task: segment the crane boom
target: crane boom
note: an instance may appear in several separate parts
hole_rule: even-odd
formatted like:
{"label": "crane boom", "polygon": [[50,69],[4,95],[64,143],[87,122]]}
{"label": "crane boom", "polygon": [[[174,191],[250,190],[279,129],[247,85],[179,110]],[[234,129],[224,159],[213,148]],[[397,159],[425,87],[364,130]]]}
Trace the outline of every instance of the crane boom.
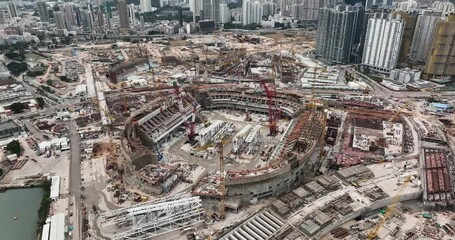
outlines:
{"label": "crane boom", "polygon": [[266,93],[268,99],[268,103],[269,121],[269,134],[272,136],[276,135],[277,131],[277,128],[275,118],[273,113],[272,102],[273,94],[262,79],[260,82],[264,89]]}
{"label": "crane boom", "polygon": [[402,193],[411,180],[411,176],[407,176],[404,180],[403,183],[400,188],[398,193],[393,199],[392,203],[387,209],[383,217],[376,226],[366,236],[370,239],[374,239],[378,237],[378,234],[380,230],[388,219],[395,211],[398,203],[401,197]]}

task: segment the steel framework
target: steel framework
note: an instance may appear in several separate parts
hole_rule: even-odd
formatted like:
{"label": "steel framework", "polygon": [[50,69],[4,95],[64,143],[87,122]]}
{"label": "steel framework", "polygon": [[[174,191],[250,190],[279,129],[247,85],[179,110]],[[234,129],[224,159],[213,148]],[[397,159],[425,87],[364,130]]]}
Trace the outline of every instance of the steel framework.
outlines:
{"label": "steel framework", "polygon": [[100,214],[103,220],[102,227],[115,226],[116,231],[112,239],[148,239],[173,231],[193,226],[202,222],[203,211],[200,197],[190,197],[187,193],[159,199],[142,204],[116,210]]}

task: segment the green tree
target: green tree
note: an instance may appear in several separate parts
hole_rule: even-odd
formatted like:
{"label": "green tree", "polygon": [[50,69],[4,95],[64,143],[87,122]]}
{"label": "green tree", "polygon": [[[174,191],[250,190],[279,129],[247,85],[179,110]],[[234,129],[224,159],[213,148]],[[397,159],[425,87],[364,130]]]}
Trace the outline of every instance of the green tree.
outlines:
{"label": "green tree", "polygon": [[25,60],[25,57],[23,53],[19,53],[12,51],[8,51],[10,52],[6,52],[5,55],[8,58],[15,61],[19,61],[21,62]]}
{"label": "green tree", "polygon": [[6,149],[8,151],[14,154],[20,154],[21,150],[21,146],[19,141],[18,140],[15,140],[11,141],[11,142],[7,144]]}
{"label": "green tree", "polygon": [[71,38],[67,36],[66,36],[62,38],[61,39],[61,43],[65,45],[69,45],[71,41]]}
{"label": "green tree", "polygon": [[6,66],[11,73],[15,76],[18,76],[23,73],[27,71],[28,69],[28,65],[26,63],[22,62],[11,62]]}
{"label": "green tree", "polygon": [[19,113],[23,112],[24,108],[25,110],[27,106],[24,104],[20,102],[17,102],[10,105],[10,110],[14,112],[15,113]]}
{"label": "green tree", "polygon": [[53,82],[51,79],[48,79],[46,82],[46,84],[52,86]]}
{"label": "green tree", "polygon": [[64,75],[59,77],[61,81],[67,82],[71,82],[71,80],[66,76]]}
{"label": "green tree", "polygon": [[35,99],[39,107],[42,108],[44,107],[45,103],[44,99],[42,97],[38,97]]}

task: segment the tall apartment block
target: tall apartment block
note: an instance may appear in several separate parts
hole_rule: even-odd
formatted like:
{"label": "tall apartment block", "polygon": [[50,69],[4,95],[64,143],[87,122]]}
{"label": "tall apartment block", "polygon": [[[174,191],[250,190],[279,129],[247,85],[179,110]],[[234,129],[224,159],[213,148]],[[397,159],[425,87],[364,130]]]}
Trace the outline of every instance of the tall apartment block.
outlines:
{"label": "tall apartment block", "polygon": [[65,18],[64,13],[60,11],[56,11],[55,13],[54,11],[54,20],[56,24],[57,29],[64,30],[62,29],[66,29]]}
{"label": "tall apartment block", "polygon": [[363,7],[360,5],[353,6],[345,5],[339,5],[332,7],[327,7],[321,8],[319,12],[318,33],[317,38],[316,55],[332,63],[343,64],[353,62],[352,53],[353,46],[358,43],[360,39],[359,28],[359,21],[363,12]]}
{"label": "tall apartment block", "polygon": [[446,20],[442,20],[438,21],[432,43],[429,50],[425,67],[424,72],[427,78],[451,77],[455,77],[455,13],[451,13]]}
{"label": "tall apartment block", "polygon": [[118,6],[119,24],[120,29],[126,30],[130,28],[129,20],[129,13],[127,4],[125,0],[119,0],[118,2]]}
{"label": "tall apartment block", "polygon": [[400,52],[401,46],[405,25],[399,14],[395,15],[395,16],[382,13],[376,13],[375,16],[369,19],[367,29],[362,60],[362,65],[367,68],[378,72],[387,73],[396,68]]}
{"label": "tall apartment block", "polygon": [[258,24],[261,22],[263,14],[263,8],[262,4],[258,1],[254,0],[244,0],[243,3],[242,7],[243,15],[243,25],[246,25],[254,23]]}
{"label": "tall apartment block", "polygon": [[401,46],[398,62],[403,63],[407,61],[410,52],[412,41],[413,36],[417,19],[417,14],[414,12],[408,12],[396,11],[398,12],[394,12],[394,14],[399,14],[401,18],[404,22],[405,24],[404,29]]}
{"label": "tall apartment block", "polygon": [[409,54],[409,59],[412,61],[421,62],[425,62],[427,58],[428,54],[428,50],[429,50],[432,43],[437,24],[441,18],[442,12],[433,10],[423,10],[418,16],[412,42],[411,48]]}
{"label": "tall apartment block", "polygon": [[38,13],[39,11],[40,20],[43,22],[49,22],[49,14],[46,2],[42,1],[38,1],[37,3]]}
{"label": "tall apartment block", "polygon": [[12,18],[17,17],[18,15],[17,6],[16,8],[16,3],[10,1],[9,3],[8,1],[8,7],[11,19]]}

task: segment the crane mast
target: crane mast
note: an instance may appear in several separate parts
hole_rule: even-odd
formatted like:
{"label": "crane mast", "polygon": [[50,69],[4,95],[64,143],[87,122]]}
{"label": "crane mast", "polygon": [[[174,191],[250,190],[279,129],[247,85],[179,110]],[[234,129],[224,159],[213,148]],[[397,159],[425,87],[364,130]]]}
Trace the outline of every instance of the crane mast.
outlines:
{"label": "crane mast", "polygon": [[[194,121],[193,123],[189,123],[185,116],[186,112],[183,105],[183,100],[181,95],[180,90],[176,82],[173,83],[174,90],[178,103],[180,114],[182,118],[184,121],[185,128],[187,129],[188,139],[191,142],[193,142],[195,137],[194,130]],[[195,114],[194,111],[195,111],[193,108],[193,114]]]}
{"label": "crane mast", "polygon": [[275,136],[277,133],[277,125],[276,121],[279,116],[278,112],[277,115],[274,115],[272,103],[273,94],[262,79],[260,82],[264,89],[266,93],[268,100],[268,104],[269,122],[269,133],[271,136]]}
{"label": "crane mast", "polygon": [[225,184],[224,165],[224,142],[222,141],[219,143],[220,147],[220,156],[219,161],[220,181],[219,190],[221,194],[220,200],[219,215],[221,219],[224,219],[225,215]]}

